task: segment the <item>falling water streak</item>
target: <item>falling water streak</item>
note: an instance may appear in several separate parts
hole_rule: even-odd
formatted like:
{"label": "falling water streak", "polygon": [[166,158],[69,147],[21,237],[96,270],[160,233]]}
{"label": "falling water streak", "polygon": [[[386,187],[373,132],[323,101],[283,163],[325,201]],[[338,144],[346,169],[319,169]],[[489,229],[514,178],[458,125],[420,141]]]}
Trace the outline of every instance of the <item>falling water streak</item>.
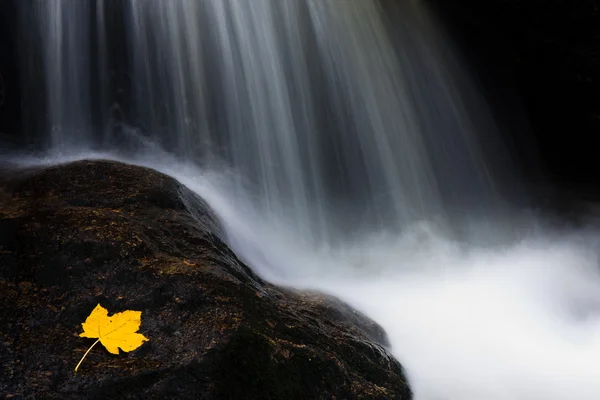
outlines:
{"label": "falling water streak", "polygon": [[46,89],[49,120],[49,128],[51,132],[51,147],[62,148],[88,143],[92,125],[91,114],[91,96],[85,86],[89,84],[90,56],[90,34],[86,18],[88,3],[75,0],[65,0],[61,2],[38,0],[36,4],[37,17],[40,22],[40,34],[44,44],[42,48],[46,78]]}

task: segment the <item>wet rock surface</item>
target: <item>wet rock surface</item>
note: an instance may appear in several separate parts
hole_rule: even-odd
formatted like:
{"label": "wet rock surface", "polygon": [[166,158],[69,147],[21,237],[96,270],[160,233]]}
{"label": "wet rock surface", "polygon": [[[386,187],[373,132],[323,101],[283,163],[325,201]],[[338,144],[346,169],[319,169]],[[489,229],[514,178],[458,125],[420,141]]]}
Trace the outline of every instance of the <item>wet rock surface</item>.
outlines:
{"label": "wet rock surface", "polygon": [[[316,293],[300,293],[268,284],[255,275],[218,237],[218,224],[206,206],[202,225],[190,216],[179,194],[187,190],[171,178],[148,169],[111,162],[84,161],[38,170],[4,172],[0,187],[0,394],[17,399],[111,398],[212,399],[407,399],[412,398],[400,365],[385,349],[385,334],[376,324],[337,300]],[[151,340],[132,352],[112,355],[99,345],[92,349],[75,375],[73,368],[94,340],[78,337],[82,323],[98,302],[112,313],[129,309],[143,311],[140,331]]]}

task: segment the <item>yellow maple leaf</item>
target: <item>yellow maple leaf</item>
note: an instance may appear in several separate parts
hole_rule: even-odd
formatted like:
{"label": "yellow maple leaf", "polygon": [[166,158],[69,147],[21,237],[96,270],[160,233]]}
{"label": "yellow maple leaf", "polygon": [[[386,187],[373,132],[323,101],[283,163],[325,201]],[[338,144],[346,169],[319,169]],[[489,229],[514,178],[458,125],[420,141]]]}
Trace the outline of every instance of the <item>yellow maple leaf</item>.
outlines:
{"label": "yellow maple leaf", "polygon": [[84,332],[78,336],[98,339],[93,343],[83,356],[75,368],[75,373],[83,360],[94,346],[100,341],[111,354],[119,354],[119,348],[126,352],[129,352],[136,349],[149,339],[137,332],[141,323],[141,311],[137,311],[127,310],[108,317],[108,310],[98,304],[82,325]]}

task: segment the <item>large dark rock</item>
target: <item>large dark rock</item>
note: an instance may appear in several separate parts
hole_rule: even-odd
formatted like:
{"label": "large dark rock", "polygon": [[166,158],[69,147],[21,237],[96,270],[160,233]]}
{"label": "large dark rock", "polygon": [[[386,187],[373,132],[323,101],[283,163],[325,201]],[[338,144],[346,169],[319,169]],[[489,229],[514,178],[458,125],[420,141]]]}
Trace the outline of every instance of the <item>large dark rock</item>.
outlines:
{"label": "large dark rock", "polygon": [[[40,170],[8,172],[0,188],[0,390],[6,397],[29,399],[99,398],[216,399],[407,399],[412,398],[400,365],[385,349],[385,335],[377,325],[341,302],[319,294],[299,293],[265,283],[237,258],[218,237],[218,225],[205,204],[202,224],[192,217],[181,198],[194,197],[173,179],[149,169],[109,162],[85,161]],[[98,345],[90,352],[77,373],[72,370],[93,340],[78,337],[82,323],[98,302],[112,313],[130,309],[142,311],[141,332],[151,340],[135,351],[114,356]],[[204,203],[196,197],[196,209]]]}

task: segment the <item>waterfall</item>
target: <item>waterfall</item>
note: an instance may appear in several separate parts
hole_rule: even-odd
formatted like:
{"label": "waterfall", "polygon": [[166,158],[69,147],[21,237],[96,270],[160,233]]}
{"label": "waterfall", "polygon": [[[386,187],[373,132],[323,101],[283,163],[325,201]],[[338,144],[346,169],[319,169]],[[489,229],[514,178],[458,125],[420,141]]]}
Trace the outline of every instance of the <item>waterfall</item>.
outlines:
{"label": "waterfall", "polygon": [[42,102],[37,91],[28,93],[33,115],[47,115],[47,122],[38,129],[37,138],[47,138],[44,145],[57,153],[85,148],[122,149],[137,135],[153,141],[182,160],[217,170],[227,170],[267,220],[295,222],[317,241],[330,241],[357,232],[400,229],[415,221],[478,207],[488,208],[503,202],[496,178],[510,169],[504,150],[486,116],[485,107],[467,107],[482,100],[462,82],[468,81],[448,52],[424,7],[417,1],[400,2],[400,20],[391,22],[403,30],[391,29],[378,2],[371,0],[168,0],[135,0],[113,1],[89,0],[41,0],[20,2],[21,14],[29,37],[36,37],[24,59],[27,82],[43,81]]}
{"label": "waterfall", "polygon": [[[507,399],[596,400],[600,397],[600,277],[598,272],[597,231],[552,231],[537,220],[508,218],[513,202],[507,195],[520,188],[518,177],[490,112],[422,0],[57,0],[19,0],[20,44],[24,125],[33,145],[52,163],[86,157],[110,158],[155,168],[174,177],[205,199],[218,215],[228,244],[258,273],[274,283],[320,290],[336,295],[378,321],[389,334],[393,353],[405,365],[416,400],[503,400]],[[476,227],[465,238],[461,224]]]}

